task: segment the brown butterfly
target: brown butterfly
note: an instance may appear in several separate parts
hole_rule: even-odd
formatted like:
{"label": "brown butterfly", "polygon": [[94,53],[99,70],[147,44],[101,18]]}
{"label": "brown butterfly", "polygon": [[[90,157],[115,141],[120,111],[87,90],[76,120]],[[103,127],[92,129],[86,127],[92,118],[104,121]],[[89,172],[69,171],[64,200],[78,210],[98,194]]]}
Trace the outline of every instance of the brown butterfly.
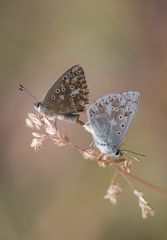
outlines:
{"label": "brown butterfly", "polygon": [[79,65],[75,65],[65,72],[53,85],[49,90],[46,95],[43,101],[39,102],[35,96],[34,96],[26,89],[22,85],[18,85],[20,90],[25,92],[30,95],[35,99],[34,106],[35,110],[44,116],[47,116],[48,118],[66,120],[74,122],[82,123],[79,119],[79,112],[83,112],[86,108],[89,102],[89,92],[84,73],[83,68]]}

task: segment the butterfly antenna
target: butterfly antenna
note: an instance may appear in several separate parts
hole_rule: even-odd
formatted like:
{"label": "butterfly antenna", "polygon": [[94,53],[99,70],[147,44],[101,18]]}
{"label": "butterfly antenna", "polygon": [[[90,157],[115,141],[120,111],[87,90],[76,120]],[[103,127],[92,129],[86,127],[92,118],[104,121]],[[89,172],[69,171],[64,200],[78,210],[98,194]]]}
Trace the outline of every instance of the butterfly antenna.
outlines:
{"label": "butterfly antenna", "polygon": [[[129,156],[135,160],[138,161],[139,161],[141,160],[136,157],[137,156],[131,155],[134,154],[139,156],[142,157],[146,157],[146,155],[137,153],[129,150],[122,150],[122,152],[124,152]],[[131,152],[132,154],[130,154]]]}
{"label": "butterfly antenna", "polygon": [[38,100],[30,91],[26,89],[23,85],[19,84],[19,90],[23,91],[24,92],[30,96],[38,102]]}
{"label": "butterfly antenna", "polygon": [[126,151],[122,151],[124,152],[133,159],[139,162],[141,160],[139,159],[133,155]]}
{"label": "butterfly antenna", "polygon": [[124,149],[122,149],[122,151],[128,153],[126,152],[131,153],[137,155],[141,157],[146,157],[146,155],[135,152],[130,150]]}

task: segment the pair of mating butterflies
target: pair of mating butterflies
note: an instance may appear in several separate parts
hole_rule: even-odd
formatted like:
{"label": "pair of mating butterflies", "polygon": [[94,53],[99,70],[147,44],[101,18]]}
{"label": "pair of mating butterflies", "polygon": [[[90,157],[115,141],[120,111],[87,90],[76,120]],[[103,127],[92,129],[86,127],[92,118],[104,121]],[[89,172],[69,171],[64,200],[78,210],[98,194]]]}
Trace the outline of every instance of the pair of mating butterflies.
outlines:
{"label": "pair of mating butterflies", "polygon": [[[86,130],[92,134],[96,146],[100,151],[103,154],[111,155],[113,157],[120,157],[122,153],[119,148],[123,142],[129,128],[134,118],[138,108],[140,93],[130,91],[119,94],[110,94],[102,97],[98,99],[90,105],[87,110],[88,122],[84,126]],[[41,114],[46,116],[50,118],[57,118],[77,122],[82,122],[79,119],[79,112],[83,112],[86,108],[89,103],[89,92],[84,73],[83,68],[79,65],[75,65],[65,72],[48,91],[43,101],[39,102],[32,94],[21,85],[20,84],[20,89],[26,92],[35,98],[34,106],[35,110]]]}

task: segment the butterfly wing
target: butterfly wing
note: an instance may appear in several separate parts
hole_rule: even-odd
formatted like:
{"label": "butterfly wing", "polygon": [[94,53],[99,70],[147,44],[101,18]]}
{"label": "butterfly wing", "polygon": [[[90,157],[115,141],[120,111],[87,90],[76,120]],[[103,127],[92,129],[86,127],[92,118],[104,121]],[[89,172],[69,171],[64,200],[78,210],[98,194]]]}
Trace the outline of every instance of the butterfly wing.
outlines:
{"label": "butterfly wing", "polygon": [[84,111],[86,107],[89,102],[89,92],[85,77],[84,72],[81,66],[79,65],[75,65],[65,72],[55,83],[49,90],[46,95],[43,102],[43,106],[47,109],[50,110],[54,110],[56,114],[62,114],[75,113]]}
{"label": "butterfly wing", "polygon": [[137,111],[139,103],[139,92],[126,92],[121,94],[113,94],[105,96],[95,101],[88,109],[88,117],[89,121],[88,122],[90,130],[95,140],[101,144],[108,144],[115,152],[119,148],[122,143],[133,120]]}

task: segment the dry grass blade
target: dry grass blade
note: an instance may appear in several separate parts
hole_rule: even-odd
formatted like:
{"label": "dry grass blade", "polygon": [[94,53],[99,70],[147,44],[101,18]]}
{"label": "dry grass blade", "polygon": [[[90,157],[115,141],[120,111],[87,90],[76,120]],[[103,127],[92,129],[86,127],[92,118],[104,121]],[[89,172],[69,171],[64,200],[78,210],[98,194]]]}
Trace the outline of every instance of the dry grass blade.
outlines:
{"label": "dry grass blade", "polygon": [[139,202],[139,206],[141,209],[141,211],[143,219],[145,219],[150,216],[154,216],[155,212],[151,207],[148,202],[144,199],[143,194],[142,192],[139,192],[135,190],[134,193],[137,198],[138,198]]}
{"label": "dry grass blade", "polygon": [[44,145],[45,140],[49,138],[55,144],[58,146],[62,146],[69,145],[80,152],[84,158],[89,160],[96,161],[100,166],[105,167],[110,166],[114,166],[116,170],[116,174],[114,176],[111,184],[107,191],[106,195],[104,197],[105,199],[109,199],[112,204],[116,204],[119,196],[122,190],[119,186],[115,181],[115,179],[118,174],[123,176],[126,181],[131,189],[132,189],[134,194],[138,197],[140,207],[142,212],[142,216],[145,220],[148,216],[153,216],[155,212],[148,203],[143,197],[143,193],[137,191],[133,186],[129,179],[129,177],[135,180],[144,185],[154,189],[162,193],[167,194],[167,191],[136,176],[131,174],[131,169],[132,161],[126,160],[128,159],[123,157],[117,158],[113,158],[110,156],[101,154],[96,148],[91,148],[84,150],[79,147],[71,142],[69,138],[65,134],[61,134],[56,127],[54,122],[48,121],[47,117],[41,116],[37,116],[33,114],[29,113],[26,122],[27,126],[32,128],[35,127],[39,130],[44,132],[43,133],[35,132],[32,133],[33,137],[34,137],[32,141],[31,146],[36,151],[40,150]]}
{"label": "dry grass blade", "polygon": [[122,187],[121,189],[117,183],[112,183],[109,188],[108,187],[107,193],[104,197],[104,199],[109,199],[112,204],[116,205],[117,202],[120,194],[122,191]]}

